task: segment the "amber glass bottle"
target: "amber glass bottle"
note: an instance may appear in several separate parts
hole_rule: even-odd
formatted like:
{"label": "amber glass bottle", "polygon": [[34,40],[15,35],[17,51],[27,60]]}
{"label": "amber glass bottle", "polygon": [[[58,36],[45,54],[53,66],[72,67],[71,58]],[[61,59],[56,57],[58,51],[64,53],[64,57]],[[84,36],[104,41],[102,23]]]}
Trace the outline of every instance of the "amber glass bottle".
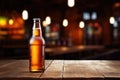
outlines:
{"label": "amber glass bottle", "polygon": [[34,22],[33,25],[33,29],[32,33],[33,31],[32,36],[30,40],[30,61],[29,59],[30,63],[29,61],[30,65],[29,67],[30,71],[31,72],[43,72],[45,69],[45,61],[44,56],[45,58],[44,54],[45,50],[44,52],[45,44],[45,42],[43,36],[42,38],[42,34],[41,25],[40,18],[34,18],[33,21]]}

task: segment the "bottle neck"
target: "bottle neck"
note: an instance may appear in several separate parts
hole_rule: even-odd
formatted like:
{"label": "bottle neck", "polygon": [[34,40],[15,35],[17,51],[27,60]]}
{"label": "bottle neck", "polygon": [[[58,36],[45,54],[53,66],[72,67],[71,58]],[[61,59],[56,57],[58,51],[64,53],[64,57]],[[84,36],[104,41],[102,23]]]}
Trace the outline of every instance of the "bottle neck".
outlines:
{"label": "bottle neck", "polygon": [[33,29],[36,28],[40,28],[41,30],[41,26],[39,21],[35,21],[34,20]]}
{"label": "bottle neck", "polygon": [[40,20],[38,19],[34,19],[33,30],[33,36],[39,37],[37,36],[42,37],[42,33],[41,29]]}
{"label": "bottle neck", "polygon": [[33,31],[33,36],[36,37],[42,37],[42,34],[41,29],[37,28],[34,28]]}

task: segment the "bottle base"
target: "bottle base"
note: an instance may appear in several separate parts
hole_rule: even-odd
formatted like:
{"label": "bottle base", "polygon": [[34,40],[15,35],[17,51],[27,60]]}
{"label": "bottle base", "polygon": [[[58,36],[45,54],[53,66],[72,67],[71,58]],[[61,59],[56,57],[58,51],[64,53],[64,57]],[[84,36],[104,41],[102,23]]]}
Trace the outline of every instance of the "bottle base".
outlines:
{"label": "bottle base", "polygon": [[39,70],[30,70],[30,72],[35,73],[44,72],[45,70],[46,69],[41,69]]}

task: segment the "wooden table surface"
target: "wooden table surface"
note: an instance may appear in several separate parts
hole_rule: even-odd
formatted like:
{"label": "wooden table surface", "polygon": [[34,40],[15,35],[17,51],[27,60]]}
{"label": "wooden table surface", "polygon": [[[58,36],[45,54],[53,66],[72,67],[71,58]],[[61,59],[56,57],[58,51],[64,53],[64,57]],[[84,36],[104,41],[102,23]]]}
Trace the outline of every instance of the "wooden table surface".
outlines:
{"label": "wooden table surface", "polygon": [[29,60],[0,60],[0,80],[120,80],[120,61],[108,60],[46,60],[45,62],[46,68],[44,72],[42,73],[30,73],[29,70]]}

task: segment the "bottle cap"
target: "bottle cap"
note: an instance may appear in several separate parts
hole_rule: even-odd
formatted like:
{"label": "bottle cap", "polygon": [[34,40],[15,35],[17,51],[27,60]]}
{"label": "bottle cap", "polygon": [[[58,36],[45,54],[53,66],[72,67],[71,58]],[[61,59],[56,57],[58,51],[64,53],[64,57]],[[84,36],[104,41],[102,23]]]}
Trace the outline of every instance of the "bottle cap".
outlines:
{"label": "bottle cap", "polygon": [[34,22],[40,22],[40,18],[33,18]]}

